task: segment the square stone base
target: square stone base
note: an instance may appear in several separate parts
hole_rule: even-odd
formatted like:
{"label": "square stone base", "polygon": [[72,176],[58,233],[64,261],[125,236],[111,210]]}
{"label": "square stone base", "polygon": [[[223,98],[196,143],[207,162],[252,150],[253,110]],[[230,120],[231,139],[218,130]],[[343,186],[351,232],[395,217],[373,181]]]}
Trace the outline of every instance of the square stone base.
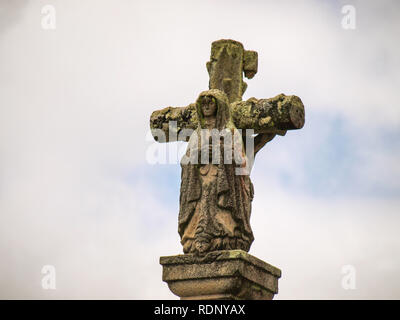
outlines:
{"label": "square stone base", "polygon": [[163,271],[162,280],[166,282],[173,293],[182,299],[209,300],[225,299],[234,300],[238,299],[253,300],[271,300],[278,291],[278,280],[281,276],[281,271],[277,268],[241,250],[212,251],[203,257],[200,257],[190,254],[172,256],[160,257],[160,263],[163,267]]}

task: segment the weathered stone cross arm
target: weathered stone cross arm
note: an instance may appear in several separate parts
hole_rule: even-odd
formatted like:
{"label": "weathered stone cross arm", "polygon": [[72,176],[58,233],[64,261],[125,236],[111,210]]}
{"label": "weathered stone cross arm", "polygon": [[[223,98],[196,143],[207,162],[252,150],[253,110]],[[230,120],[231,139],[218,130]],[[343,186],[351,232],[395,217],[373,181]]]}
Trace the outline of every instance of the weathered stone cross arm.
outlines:
{"label": "weathered stone cross arm", "polygon": [[[239,129],[253,129],[258,138],[255,142],[261,145],[272,139],[275,134],[284,135],[287,130],[299,129],[303,127],[305,119],[304,107],[300,98],[294,95],[288,96],[281,94],[275,97],[267,99],[261,99],[251,98],[245,101],[240,100],[248,85],[243,80],[243,75],[251,80],[257,72],[258,64],[258,54],[254,51],[244,50],[242,43],[229,39],[223,39],[212,43],[210,60],[206,65],[210,77],[209,88],[222,90],[227,94],[230,104],[231,112],[235,126]],[[166,142],[180,140],[187,142],[188,136],[179,137],[179,133],[184,129],[196,129],[197,123],[197,114],[195,104],[193,103],[184,107],[169,107],[153,112],[150,118],[150,129],[160,129],[164,132],[166,140],[158,139],[157,130],[152,130],[154,138],[160,142]],[[169,125],[170,121],[177,121],[176,128]],[[176,132],[169,132],[170,128]]]}
{"label": "weathered stone cross arm", "polygon": [[[304,124],[304,107],[300,99],[296,95],[288,96],[281,94],[275,97],[267,99],[261,99],[251,98],[245,101],[239,101],[235,102],[230,105],[233,119],[235,124],[238,129],[253,129],[255,133],[273,133],[283,135],[286,130],[301,129]],[[150,119],[150,125],[151,129],[161,129],[166,135],[167,143],[169,140],[169,121],[177,121],[176,133],[178,136],[182,129],[195,129],[197,125],[197,114],[194,102],[193,103],[185,107],[168,107],[153,112]]]}

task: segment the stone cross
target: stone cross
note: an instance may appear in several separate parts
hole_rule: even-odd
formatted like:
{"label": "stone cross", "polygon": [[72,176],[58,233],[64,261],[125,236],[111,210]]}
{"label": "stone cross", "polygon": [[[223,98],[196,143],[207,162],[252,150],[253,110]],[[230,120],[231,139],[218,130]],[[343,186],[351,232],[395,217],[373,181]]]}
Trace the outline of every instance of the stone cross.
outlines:
{"label": "stone cross", "polygon": [[[236,41],[223,39],[212,43],[210,60],[206,64],[209,75],[209,89],[219,89],[226,93],[229,99],[232,116],[237,129],[253,129],[256,134],[254,145],[256,153],[276,135],[285,135],[286,130],[299,129],[303,127],[305,119],[304,106],[299,97],[293,95],[289,96],[281,94],[269,99],[257,99],[253,97],[245,101],[240,100],[248,85],[243,80],[243,75],[249,79],[253,78],[257,72],[258,64],[258,54],[254,51],[245,50],[242,44]],[[179,133],[184,129],[195,129],[198,121],[194,103],[184,107],[167,107],[153,112],[150,119],[150,129],[161,129],[165,134],[165,140],[161,141],[157,135],[153,137],[160,142],[165,142],[180,140]],[[170,132],[169,121],[177,121],[176,132]],[[188,137],[183,136],[185,142]]]}
{"label": "stone cross", "polygon": [[[178,228],[184,255],[161,257],[160,262],[163,266],[163,280],[167,282],[172,292],[184,299],[271,299],[278,291],[278,278],[282,275],[280,270],[248,254],[249,250],[254,238],[250,225],[251,204],[254,196],[254,189],[248,172],[244,174],[238,174],[236,170],[251,163],[248,154],[252,157],[268,142],[274,138],[276,134],[285,135],[287,130],[300,129],[304,124],[304,107],[299,97],[281,94],[273,98],[265,99],[251,98],[242,102],[242,96],[248,86],[243,80],[243,75],[250,79],[257,73],[257,52],[244,50],[242,43],[231,40],[220,40],[212,43],[210,61],[206,64],[209,75],[209,90],[201,92],[196,102],[184,107],[169,107],[153,112],[150,119],[150,125],[154,137],[159,143],[180,140],[189,142],[187,151],[181,162],[182,168]],[[230,161],[226,161],[225,155],[232,155],[232,150],[225,146],[234,146],[233,150],[240,150]],[[199,150],[206,150],[206,161],[197,162]],[[195,150],[195,157],[187,162],[183,160]],[[231,140],[221,133],[233,133],[235,138]],[[248,138],[252,139],[255,132],[253,150],[248,142]],[[219,133],[216,139],[211,139],[210,131]],[[251,133],[242,133],[251,128]],[[212,161],[210,159],[211,149],[213,154]],[[215,149],[218,155],[214,158]],[[171,121],[177,125],[171,126]]]}

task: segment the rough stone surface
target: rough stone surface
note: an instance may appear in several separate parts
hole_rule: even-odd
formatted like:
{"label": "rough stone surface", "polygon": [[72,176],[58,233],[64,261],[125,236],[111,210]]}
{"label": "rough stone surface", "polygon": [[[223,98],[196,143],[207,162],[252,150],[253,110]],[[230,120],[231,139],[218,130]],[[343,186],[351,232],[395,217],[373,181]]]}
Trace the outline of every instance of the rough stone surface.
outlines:
{"label": "rough stone surface", "polygon": [[[251,98],[245,101],[240,101],[230,104],[231,112],[235,126],[239,129],[253,129],[255,133],[275,133],[280,135],[284,135],[283,131],[301,129],[305,121],[305,115],[304,106],[300,98],[294,95],[288,96],[281,94],[272,98],[266,99],[261,99]],[[163,140],[159,139],[157,130],[153,131],[154,138],[159,142],[170,142],[179,140],[188,142],[189,136],[179,136],[183,129],[196,129],[198,124],[198,119],[196,109],[196,104],[193,103],[185,107],[167,107],[163,109],[154,111],[151,115],[150,120],[150,125],[151,129],[161,129],[167,139]],[[169,133],[169,121],[177,121],[176,131],[170,132]]]}
{"label": "rough stone surface", "polygon": [[281,276],[281,271],[267,263],[260,260],[241,250],[226,250],[222,251],[210,252],[203,257],[190,254],[164,257],[160,257],[160,263],[163,267],[163,274],[162,278],[168,285],[171,291],[182,299],[195,299],[199,300],[208,299],[222,299],[271,300],[278,291],[278,280]]}
{"label": "rough stone surface", "polygon": [[[283,131],[303,128],[305,118],[304,106],[300,98],[296,96],[287,96],[283,94],[267,99],[261,99],[251,98],[246,101],[241,101],[247,85],[243,80],[243,75],[249,79],[253,78],[258,68],[258,55],[256,51],[245,50],[240,42],[228,39],[222,39],[212,43],[210,59],[206,65],[210,77],[209,82],[209,89],[218,89],[224,92],[228,97],[235,126],[239,129],[254,129],[255,133],[272,133],[284,135]],[[167,142],[179,140],[187,141],[189,137],[178,135],[184,129],[196,129],[198,125],[196,102],[187,106],[175,107],[170,106],[153,112],[150,118],[150,127],[153,131],[154,138],[159,142]],[[169,132],[169,121],[177,121],[177,128],[172,128],[173,132]],[[157,130],[162,130],[166,139],[160,139]]]}
{"label": "rough stone surface", "polygon": [[[209,84],[209,89],[218,89],[226,93],[230,103],[241,100],[241,98],[247,86],[243,81],[244,55],[245,51],[241,43],[233,40],[223,40],[212,42],[210,60],[206,65],[210,77]],[[255,72],[257,69],[257,57],[255,57],[255,61],[253,61],[253,66],[255,63]],[[252,63],[247,62],[248,65]]]}
{"label": "rough stone surface", "polygon": [[[242,96],[247,87],[242,77],[253,78],[258,68],[258,52],[245,50],[241,43],[233,40],[222,39],[212,43],[210,60],[206,65],[209,76],[209,90],[201,92],[196,102],[184,107],[169,107],[153,112],[150,118],[150,127],[157,142],[188,141],[188,148],[181,162],[182,169],[178,221],[178,230],[185,255],[170,257],[162,257],[160,261],[163,266],[163,280],[167,282],[171,291],[184,299],[272,299],[277,292],[280,270],[265,263],[247,254],[254,239],[250,224],[251,206],[254,195],[254,189],[250,177],[250,169],[253,164],[255,154],[277,135],[285,135],[287,130],[301,129],[305,121],[304,106],[299,97],[281,94],[270,99],[261,99],[251,98],[242,102]],[[252,134],[238,129],[253,129],[256,136]]]}
{"label": "rough stone surface", "polygon": [[[254,238],[250,225],[251,203],[253,199],[253,187],[249,175],[236,175],[236,168],[246,164],[245,148],[243,140],[233,123],[230,111],[228,99],[225,93],[217,89],[212,89],[201,93],[197,101],[197,108],[199,120],[198,128],[191,137],[185,157],[190,158],[193,153],[197,159],[191,159],[196,163],[181,163],[182,170],[180,196],[180,207],[178,221],[178,231],[180,235],[184,253],[196,253],[203,256],[205,252],[219,250],[227,250],[240,249],[248,251]],[[232,149],[238,150],[238,157],[233,157],[229,164],[224,162],[224,154],[228,152],[223,141],[217,136],[217,142],[212,145],[208,141],[213,139],[208,129],[217,129],[221,133],[224,129],[228,133],[236,134],[236,140],[232,142]],[[209,161],[213,154],[209,152],[210,148],[218,153],[218,163],[213,163]],[[201,162],[202,153],[197,150],[203,150],[207,155],[207,163]]]}

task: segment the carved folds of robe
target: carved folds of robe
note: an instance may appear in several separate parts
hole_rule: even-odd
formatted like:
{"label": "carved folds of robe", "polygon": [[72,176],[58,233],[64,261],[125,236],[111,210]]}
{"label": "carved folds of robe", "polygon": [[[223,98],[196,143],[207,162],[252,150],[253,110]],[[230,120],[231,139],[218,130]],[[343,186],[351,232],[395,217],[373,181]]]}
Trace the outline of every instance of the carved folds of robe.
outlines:
{"label": "carved folds of robe", "polygon": [[[196,103],[198,118],[198,128],[190,138],[186,154],[181,161],[182,172],[181,177],[179,223],[178,228],[184,253],[192,253],[200,255],[210,251],[240,249],[248,251],[254,239],[250,224],[251,203],[254,195],[253,186],[248,174],[238,174],[236,169],[246,167],[246,156],[242,137],[235,127],[231,117],[228,100],[226,94],[219,90],[213,89],[201,93]],[[218,162],[210,160],[208,164],[201,160],[201,152],[197,152],[203,147],[205,122],[201,109],[201,99],[205,96],[214,97],[217,107],[215,123],[215,128],[222,132],[223,130],[231,132],[233,137],[239,137],[239,139],[232,138],[232,147],[238,149],[239,158],[232,156],[232,163],[226,163],[224,156],[225,149],[223,140],[219,140],[213,147],[219,149],[219,154],[217,151]],[[187,160],[193,159],[193,155],[197,156],[197,162]]]}

